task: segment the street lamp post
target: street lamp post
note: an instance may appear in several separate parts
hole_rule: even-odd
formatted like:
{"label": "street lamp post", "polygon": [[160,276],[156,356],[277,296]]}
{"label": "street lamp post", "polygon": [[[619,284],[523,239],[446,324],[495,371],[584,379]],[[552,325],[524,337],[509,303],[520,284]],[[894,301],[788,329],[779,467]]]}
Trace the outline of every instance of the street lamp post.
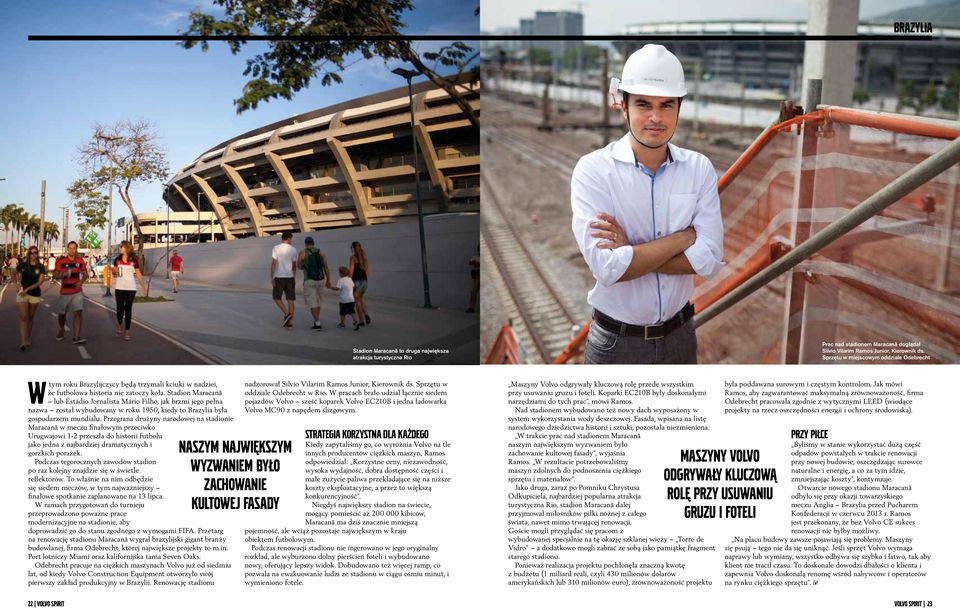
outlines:
{"label": "street lamp post", "polygon": [[[107,261],[104,266],[104,273],[110,268],[110,257],[112,246],[112,237],[114,228],[113,224],[112,207],[112,201],[113,197],[112,192],[112,181],[109,186],[108,218],[107,235],[107,242],[106,257]],[[105,287],[104,296],[108,297],[112,295],[110,289],[111,279],[104,282]]]}
{"label": "street lamp post", "polygon": [[69,206],[60,207],[63,213],[62,217],[63,223],[62,247],[61,256],[65,253],[68,241],[68,232],[69,228],[68,223],[68,218]]}
{"label": "street lamp post", "polygon": [[[8,245],[6,238],[5,237],[4,248],[4,258],[3,262],[6,263],[6,260]],[[7,179],[4,177],[0,177],[0,181],[4,181]]]}
{"label": "street lamp post", "polygon": [[197,244],[201,243],[200,242],[201,216],[200,209],[200,204],[201,192],[197,191],[197,225],[196,229],[197,239]]}
{"label": "street lamp post", "polygon": [[166,279],[170,279],[170,265],[169,261],[170,259],[169,255],[170,251],[170,206],[169,202],[167,202],[166,239],[166,271],[165,275]]}
{"label": "street lamp post", "polygon": [[[40,230],[38,240],[38,250],[42,251],[44,247],[42,243],[45,243],[46,238],[45,213],[46,197],[45,193],[46,189],[46,180],[44,179],[41,186],[40,213]],[[45,259],[46,255],[42,257],[38,256],[38,259]]]}
{"label": "street lamp post", "polygon": [[433,308],[430,299],[429,281],[423,218],[423,211],[419,175],[418,149],[417,144],[415,126],[414,103],[412,93],[412,77],[419,75],[419,71],[396,68],[391,72],[406,79],[408,86],[411,136],[415,174],[415,186],[419,232],[424,298],[423,308]]}

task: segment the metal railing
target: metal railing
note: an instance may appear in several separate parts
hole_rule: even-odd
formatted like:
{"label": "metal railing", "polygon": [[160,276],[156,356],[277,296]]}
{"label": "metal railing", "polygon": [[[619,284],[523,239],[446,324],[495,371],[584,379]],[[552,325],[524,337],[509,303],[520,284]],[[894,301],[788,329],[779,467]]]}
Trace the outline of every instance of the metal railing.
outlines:
{"label": "metal railing", "polygon": [[[900,115],[834,106],[818,105],[816,111],[789,119],[768,127],[718,180],[718,191],[723,192],[778,134],[833,121],[845,124],[880,129],[897,133],[941,139],[953,140],[949,144],[885,186],[819,232],[782,256],[772,249],[762,262],[750,265],[729,281],[725,282],[709,299],[709,304],[695,316],[697,325],[701,326],[840,238],[919,187],[960,162],[960,122]],[[552,363],[565,364],[573,359],[585,341],[590,323],[586,323],[578,334]]]}
{"label": "metal railing", "polygon": [[[960,136],[949,144],[885,186],[839,218],[780,258],[750,277],[695,316],[697,325],[701,326],[754,292],[893,204],[920,186],[934,178],[960,161]],[[849,122],[844,116],[844,122]]]}
{"label": "metal railing", "polygon": [[841,107],[820,105],[816,111],[771,126],[752,144],[719,180],[718,189],[722,192],[776,135],[803,123],[816,124],[832,121],[912,135],[942,139],[954,139],[951,143],[888,184],[812,237],[800,244],[796,248],[759,270],[754,269],[727,292],[722,294],[695,316],[698,327],[702,325],[844,235],[960,161],[960,124],[948,121],[923,119],[919,117],[893,115]]}

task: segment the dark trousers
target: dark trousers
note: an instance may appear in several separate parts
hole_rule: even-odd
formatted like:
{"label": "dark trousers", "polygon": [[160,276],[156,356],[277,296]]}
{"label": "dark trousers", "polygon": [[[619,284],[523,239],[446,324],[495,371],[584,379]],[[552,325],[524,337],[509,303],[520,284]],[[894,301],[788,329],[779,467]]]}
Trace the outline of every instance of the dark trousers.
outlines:
{"label": "dark trousers", "polygon": [[120,290],[114,289],[116,300],[116,312],[118,325],[123,324],[125,329],[129,331],[132,317],[132,311],[136,290]]}
{"label": "dark trousers", "polygon": [[645,340],[641,337],[631,336],[622,336],[601,327],[595,322],[590,326],[585,351],[584,364],[697,364],[697,341],[693,319],[689,321],[662,338],[657,340]]}

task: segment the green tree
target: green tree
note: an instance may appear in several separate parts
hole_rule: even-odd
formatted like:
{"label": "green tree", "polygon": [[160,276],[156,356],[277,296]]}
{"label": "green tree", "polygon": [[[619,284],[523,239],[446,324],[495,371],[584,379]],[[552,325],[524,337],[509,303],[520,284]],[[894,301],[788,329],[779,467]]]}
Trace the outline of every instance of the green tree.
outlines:
{"label": "green tree", "polygon": [[84,179],[77,179],[66,189],[74,205],[74,209],[77,220],[76,225],[82,239],[90,229],[102,229],[107,225],[108,197],[98,190],[90,180]]}
{"label": "green tree", "polygon": [[530,65],[537,66],[550,66],[552,62],[552,57],[550,52],[546,49],[537,47],[533,47],[528,50],[528,56]]}
{"label": "green tree", "polygon": [[960,104],[960,69],[952,69],[945,80],[940,102],[940,106],[946,111],[950,113],[956,113],[958,110],[958,104]]}
{"label": "green tree", "polygon": [[[358,54],[367,60],[379,55],[384,61],[397,60],[409,62],[432,82],[450,95],[473,125],[479,129],[479,119],[453,80],[439,76],[437,69],[456,67],[461,75],[477,55],[472,48],[461,42],[454,42],[436,52],[418,54],[407,40],[367,37],[397,37],[405,26],[401,16],[414,6],[411,0],[212,0],[226,13],[221,20],[197,10],[191,13],[191,26],[182,34],[208,36],[238,36],[263,35],[298,39],[269,40],[269,50],[247,60],[244,76],[252,78],[243,86],[242,94],[234,103],[238,113],[257,108],[259,102],[277,98],[289,99],[316,78],[325,86],[342,82],[341,72],[347,67],[351,56]],[[232,53],[237,54],[246,42],[243,38],[226,41]],[[198,41],[181,42],[184,48],[192,48]],[[208,50],[208,41],[199,41],[201,50]],[[334,37],[330,39],[311,39],[307,37]],[[478,78],[475,68],[471,76]]]}
{"label": "green tree", "polygon": [[30,218],[30,214],[26,210],[19,206],[16,209],[15,215],[13,223],[17,231],[17,236],[16,245],[18,254],[22,253],[21,240],[23,240],[24,234]]}
{"label": "green tree", "polygon": [[0,223],[2,223],[4,230],[4,257],[8,257],[10,254],[10,229],[14,226],[17,215],[18,205],[10,203],[4,206],[0,211]]}
{"label": "green tree", "polygon": [[130,191],[132,186],[138,183],[163,182],[169,176],[169,167],[165,150],[160,146],[158,137],[149,121],[121,121],[109,126],[99,124],[95,125],[90,139],[79,147],[79,160],[84,180],[89,182],[91,188],[98,191],[110,186],[116,187],[121,198],[130,212],[138,238],[137,249],[138,258],[142,257],[143,235]]}
{"label": "green tree", "polygon": [[[563,59],[563,64],[566,69],[575,69],[579,67],[586,69],[596,66],[602,57],[603,51],[602,47],[591,45],[583,45],[579,47],[579,55],[577,46],[565,49]],[[580,66],[578,66],[578,58],[580,61]]]}
{"label": "green tree", "polygon": [[50,222],[45,222],[45,227],[44,231],[45,239],[45,246],[47,251],[52,250],[52,243],[60,237],[60,228],[56,223]]}
{"label": "green tree", "polygon": [[904,80],[898,95],[897,112],[902,108],[911,108],[919,113],[923,108],[921,100],[915,82],[911,80]]}
{"label": "green tree", "polygon": [[30,215],[27,221],[25,230],[28,237],[32,237],[33,239],[34,246],[39,247],[39,236],[41,225],[40,218],[35,215]]}
{"label": "green tree", "polygon": [[940,92],[937,86],[933,84],[928,84],[920,94],[921,103],[923,107],[935,107],[940,101]]}
{"label": "green tree", "polygon": [[918,90],[916,83],[912,81],[904,81],[901,88],[898,99],[898,108],[903,107],[913,108],[919,114],[925,109],[939,107],[949,113],[957,113],[960,93],[960,70],[953,69],[940,85],[932,83],[926,85],[922,90]]}

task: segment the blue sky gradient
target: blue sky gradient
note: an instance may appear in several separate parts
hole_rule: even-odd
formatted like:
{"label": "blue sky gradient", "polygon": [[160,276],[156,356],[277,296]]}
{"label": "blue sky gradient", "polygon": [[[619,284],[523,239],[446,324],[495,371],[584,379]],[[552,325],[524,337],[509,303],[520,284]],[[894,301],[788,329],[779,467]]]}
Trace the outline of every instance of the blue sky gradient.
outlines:
{"label": "blue sky gradient", "polygon": [[[246,59],[268,48],[266,43],[250,43],[236,56],[223,43],[212,43],[207,54],[197,48],[186,50],[172,42],[27,42],[27,35],[103,34],[173,35],[187,28],[189,12],[198,5],[207,13],[217,11],[205,0],[151,0],[133,3],[123,0],[61,1],[39,0],[4,4],[0,11],[0,62],[3,86],[0,96],[0,173],[0,206],[15,202],[39,216],[41,180],[47,179],[46,220],[61,224],[61,207],[70,204],[65,188],[78,177],[77,148],[91,136],[93,124],[143,119],[154,123],[174,172],[212,146],[246,131],[307,111],[404,85],[404,81],[390,72],[399,62],[384,66],[382,59],[360,60],[343,72],[344,84],[325,87],[317,84],[296,94],[292,101],[273,100],[238,116],[233,105],[247,79],[242,75]],[[406,17],[406,34],[477,34],[480,20],[473,14],[479,0],[421,0]],[[161,183],[137,186],[131,193],[138,212],[156,211],[163,206]],[[130,215],[124,203],[114,196],[114,218]],[[420,43],[419,51],[437,48],[443,43]],[[71,227],[70,238],[78,236]]]}

